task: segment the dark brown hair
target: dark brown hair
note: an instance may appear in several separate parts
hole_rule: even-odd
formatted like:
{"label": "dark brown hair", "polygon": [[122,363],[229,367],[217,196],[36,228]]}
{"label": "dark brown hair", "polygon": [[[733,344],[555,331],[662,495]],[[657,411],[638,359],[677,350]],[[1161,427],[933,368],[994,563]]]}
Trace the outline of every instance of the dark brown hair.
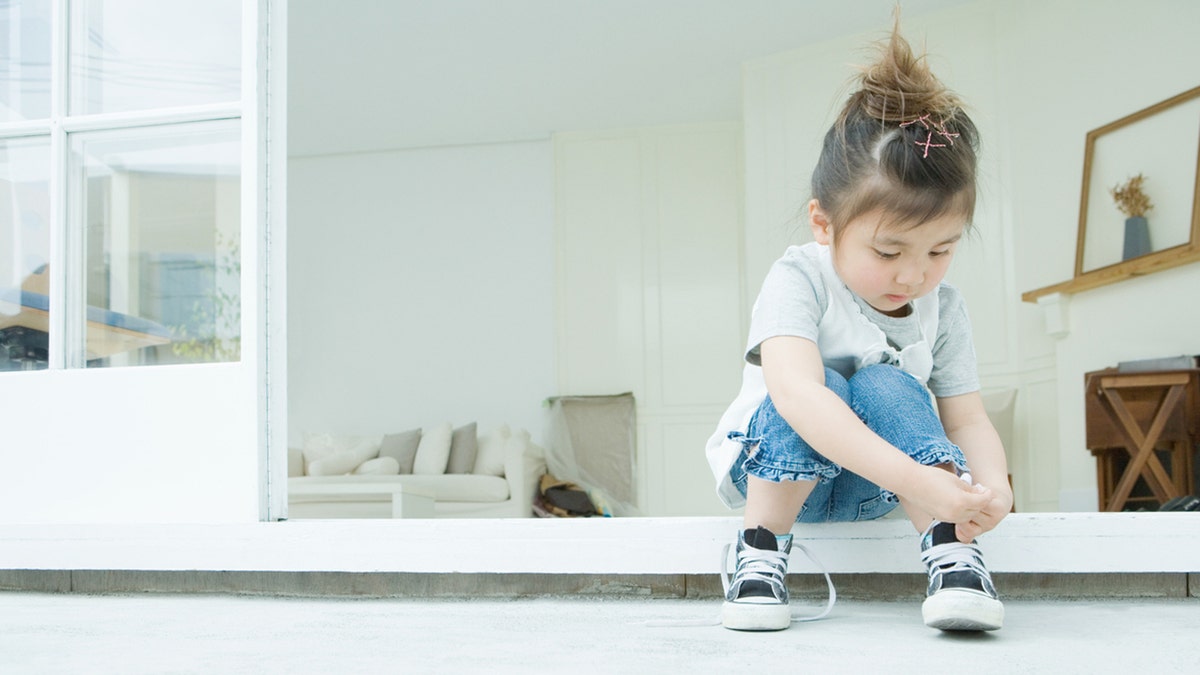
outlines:
{"label": "dark brown hair", "polygon": [[959,99],[931,73],[924,55],[915,56],[909,43],[900,35],[898,18],[888,39],[878,44],[877,62],[863,68],[858,80],[858,89],[849,97],[837,120],[825,137],[822,151],[812,178],[812,192],[831,222],[836,241],[840,227],[862,215],[880,209],[892,224],[912,227],[945,214],[960,214],[969,222],[974,211],[978,132]]}

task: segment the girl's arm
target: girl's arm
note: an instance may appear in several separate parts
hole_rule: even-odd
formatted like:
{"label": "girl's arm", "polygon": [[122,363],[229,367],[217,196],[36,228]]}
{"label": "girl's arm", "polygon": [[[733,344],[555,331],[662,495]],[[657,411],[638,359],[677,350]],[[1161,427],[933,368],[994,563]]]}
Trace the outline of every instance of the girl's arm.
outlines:
{"label": "girl's arm", "polygon": [[816,344],[805,338],[783,336],[766,339],[760,347],[763,372],[769,394],[778,412],[801,437],[825,457],[876,484],[899,495],[933,517],[946,522],[965,523],[974,519],[993,498],[990,491],[976,492],[948,471],[921,465],[871,431],[838,396],[825,386],[823,362]]}
{"label": "girl's arm", "polygon": [[999,437],[986,413],[981,396],[978,392],[938,399],[939,414],[948,438],[962,449],[974,482],[991,489],[992,501],[969,523],[959,523],[959,538],[968,541],[993,528],[1010,512],[1013,502],[1013,496],[1008,480],[1008,471],[1005,452]]}

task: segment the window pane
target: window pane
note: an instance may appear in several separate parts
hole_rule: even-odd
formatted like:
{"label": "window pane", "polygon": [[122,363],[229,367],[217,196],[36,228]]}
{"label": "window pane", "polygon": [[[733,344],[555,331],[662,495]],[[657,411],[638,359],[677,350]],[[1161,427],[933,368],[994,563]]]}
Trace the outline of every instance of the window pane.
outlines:
{"label": "window pane", "polygon": [[0,122],[48,118],[50,103],[50,59],[51,43],[50,0],[10,0],[0,3]]}
{"label": "window pane", "polygon": [[50,150],[48,138],[0,141],[0,371],[43,369],[47,368],[48,300],[47,264],[49,256],[49,170]]}
{"label": "window pane", "polygon": [[70,114],[104,113],[234,101],[240,100],[240,3],[236,0],[82,0],[72,4]]}
{"label": "window pane", "polygon": [[239,121],[231,120],[114,132],[81,134],[72,138],[73,165],[82,168],[82,199],[86,246],[85,280],[87,304],[86,346],[88,367],[227,361],[240,359],[240,162]]}

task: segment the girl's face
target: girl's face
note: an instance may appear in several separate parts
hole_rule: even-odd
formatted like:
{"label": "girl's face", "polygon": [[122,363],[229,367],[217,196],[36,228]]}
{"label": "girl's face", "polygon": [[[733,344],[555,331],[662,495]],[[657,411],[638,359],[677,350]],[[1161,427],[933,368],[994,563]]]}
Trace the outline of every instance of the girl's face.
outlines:
{"label": "girl's face", "polygon": [[944,215],[914,227],[899,227],[887,224],[883,213],[878,211],[867,213],[841,226],[840,234],[835,244],[831,225],[817,201],[813,200],[809,206],[812,229],[817,242],[831,247],[832,262],[837,273],[850,290],[880,312],[892,316],[904,316],[911,312],[909,302],[934,290],[945,276],[965,227],[965,219],[960,215]]}

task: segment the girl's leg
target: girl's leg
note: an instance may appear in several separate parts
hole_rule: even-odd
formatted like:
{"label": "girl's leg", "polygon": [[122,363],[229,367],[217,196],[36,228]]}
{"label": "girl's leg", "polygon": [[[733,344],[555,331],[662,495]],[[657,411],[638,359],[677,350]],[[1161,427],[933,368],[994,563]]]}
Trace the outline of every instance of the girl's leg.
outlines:
{"label": "girl's leg", "polygon": [[[960,449],[947,438],[928,391],[913,377],[895,366],[879,364],[867,367],[857,372],[849,381],[852,408],[874,432],[921,464],[940,467],[950,471],[960,472],[966,470],[965,459]],[[931,516],[901,498],[900,503],[918,531],[923,533],[932,520]]]}
{"label": "girl's leg", "polygon": [[[830,493],[828,480],[818,483],[818,479],[837,476],[840,469],[812,449],[779,414],[769,396],[760,406],[749,424],[748,435],[742,438],[742,454],[731,470],[732,481],[747,497],[743,529],[739,531],[734,550],[736,568],[726,588],[725,602],[722,606],[722,625],[737,630],[782,630],[791,624],[786,576],[792,544],[791,529],[808,500],[827,500]],[[846,380],[828,369],[825,383],[845,400],[849,394]]]}
{"label": "girl's leg", "polygon": [[[760,406],[750,423],[745,459],[735,471],[735,484],[739,473],[744,475],[747,502],[744,514],[744,528],[764,527],[776,533],[785,533],[789,531],[821,478],[833,478],[842,470],[819,454],[798,435],[776,409],[769,396]],[[835,371],[826,369],[826,386],[849,403],[850,391],[847,381]],[[821,493],[826,498],[829,491],[827,486]]]}
{"label": "girl's leg", "polygon": [[772,532],[781,534],[789,531],[816,484],[816,480],[803,480],[774,482],[751,475],[747,477],[747,501],[744,513],[743,525],[744,529],[752,529],[759,526],[764,527]]}
{"label": "girl's leg", "polygon": [[[964,544],[956,540],[954,524],[935,521],[929,515],[902,499],[901,504],[921,536],[922,560],[926,566],[929,582],[922,612],[926,625],[943,630],[994,630],[1002,627],[1004,611],[978,547],[974,544]],[[957,472],[966,470],[964,454],[946,436],[929,394],[913,377],[893,366],[877,365],[860,370],[851,380],[852,406],[872,430],[922,464]]]}

